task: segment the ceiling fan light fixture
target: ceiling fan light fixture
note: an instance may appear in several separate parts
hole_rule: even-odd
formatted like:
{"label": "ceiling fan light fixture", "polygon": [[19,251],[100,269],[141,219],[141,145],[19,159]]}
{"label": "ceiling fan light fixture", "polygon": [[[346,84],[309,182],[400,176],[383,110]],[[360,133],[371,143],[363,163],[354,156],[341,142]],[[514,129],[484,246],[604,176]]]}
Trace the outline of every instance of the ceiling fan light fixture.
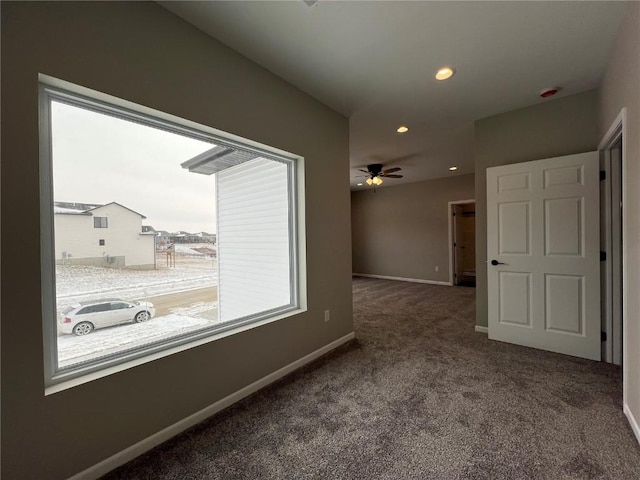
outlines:
{"label": "ceiling fan light fixture", "polygon": [[384,166],[381,164],[375,163],[377,164],[370,164],[366,166],[366,170],[361,168],[357,169],[362,172],[367,174],[367,177],[365,181],[369,186],[373,185],[378,186],[383,184],[383,177],[392,178],[403,178],[403,175],[399,175],[394,173],[403,170],[399,167],[395,167],[384,169]]}
{"label": "ceiling fan light fixture", "polygon": [[436,80],[445,80],[450,78],[454,75],[455,71],[453,68],[447,67],[441,67],[437,72],[435,76]]}
{"label": "ceiling fan light fixture", "polygon": [[403,126],[399,126],[396,131],[399,133],[404,133],[408,132],[409,128],[407,126],[401,125]]}

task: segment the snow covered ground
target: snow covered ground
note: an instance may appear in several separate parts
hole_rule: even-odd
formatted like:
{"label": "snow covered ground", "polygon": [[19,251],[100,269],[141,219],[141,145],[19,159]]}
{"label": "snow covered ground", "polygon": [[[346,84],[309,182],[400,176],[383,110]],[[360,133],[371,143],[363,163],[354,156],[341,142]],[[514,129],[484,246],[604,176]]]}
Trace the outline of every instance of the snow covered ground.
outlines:
{"label": "snow covered ground", "polygon": [[177,255],[203,256],[204,254],[194,249],[187,245],[181,244],[175,244],[174,247],[174,251],[175,251]]}
{"label": "snow covered ground", "polygon": [[200,302],[190,307],[176,309],[171,314],[153,318],[147,322],[127,324],[96,330],[85,336],[63,335],[58,337],[58,356],[59,368],[98,358],[174,337],[217,324],[217,302]]}
{"label": "snow covered ground", "polygon": [[215,261],[211,259],[201,258],[177,258],[176,267],[168,268],[161,267],[154,270],[141,270],[121,269],[74,265],[56,265],[56,289],[58,308],[63,308],[74,303],[108,297],[119,298],[126,300],[134,300],[164,294],[216,285],[217,275]]}
{"label": "snow covered ground", "polygon": [[[57,265],[56,270],[57,303],[59,310],[75,303],[103,298],[120,298],[126,300],[148,299],[153,302],[154,296],[216,286],[216,274],[215,261],[201,255],[197,258],[182,258],[176,254],[176,267],[153,270],[131,270],[72,265]],[[59,368],[79,363],[192,332],[218,323],[217,302],[197,302],[171,308],[169,314],[155,317],[145,323],[127,324],[96,330],[86,336],[58,335],[58,348]]]}

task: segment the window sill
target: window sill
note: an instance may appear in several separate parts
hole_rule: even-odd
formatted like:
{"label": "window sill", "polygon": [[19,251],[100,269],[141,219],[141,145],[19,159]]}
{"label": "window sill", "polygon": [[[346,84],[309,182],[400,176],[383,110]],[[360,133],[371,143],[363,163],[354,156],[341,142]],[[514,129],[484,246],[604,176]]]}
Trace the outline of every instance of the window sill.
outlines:
{"label": "window sill", "polygon": [[160,351],[156,352],[115,365],[108,366],[98,371],[94,371],[86,374],[69,379],[60,381],[54,384],[45,387],[45,396],[51,395],[81,385],[148,363],[156,360],[200,346],[223,338],[241,333],[279,320],[304,313],[307,308],[300,308],[260,320],[228,330],[221,332],[212,334],[203,338],[199,338],[192,341],[171,347],[166,348]]}

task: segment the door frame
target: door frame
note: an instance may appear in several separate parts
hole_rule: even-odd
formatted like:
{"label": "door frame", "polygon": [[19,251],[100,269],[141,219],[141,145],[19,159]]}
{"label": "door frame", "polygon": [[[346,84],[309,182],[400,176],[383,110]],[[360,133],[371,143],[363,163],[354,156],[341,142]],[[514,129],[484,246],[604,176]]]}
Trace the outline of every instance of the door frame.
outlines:
{"label": "door frame", "polygon": [[[629,348],[627,330],[628,308],[627,296],[628,274],[627,264],[629,240],[628,235],[628,210],[627,168],[627,108],[622,108],[604,136],[598,147],[601,160],[607,158],[612,147],[622,137],[621,183],[622,213],[622,281],[621,287],[623,300],[622,309],[622,338],[623,400],[623,406],[625,413],[628,408],[628,383],[629,367],[628,354]],[[612,326],[611,318],[607,318],[605,322],[607,337],[605,349],[607,353],[605,361],[611,361],[610,353],[612,352]],[[607,257],[610,258],[610,252],[607,250]],[[611,301],[611,297],[603,300]]]}
{"label": "door frame", "polygon": [[455,225],[452,220],[453,218],[453,206],[463,204],[476,203],[476,199],[466,199],[468,200],[448,201],[448,223],[449,267],[449,285],[454,287],[454,254],[453,247],[454,231]]}
{"label": "door frame", "polygon": [[[622,313],[622,304],[624,300],[621,283],[624,266],[622,262],[622,220],[621,211],[624,207],[622,193],[622,143],[623,139],[621,129],[617,128],[611,137],[611,141],[606,143],[603,149],[599,150],[600,160],[600,168],[604,175],[601,181],[601,251],[605,253],[604,259],[601,263],[602,331],[607,335],[602,344],[602,361],[622,365],[622,337],[621,327],[623,322]],[[612,152],[619,147],[619,157],[614,158]]]}

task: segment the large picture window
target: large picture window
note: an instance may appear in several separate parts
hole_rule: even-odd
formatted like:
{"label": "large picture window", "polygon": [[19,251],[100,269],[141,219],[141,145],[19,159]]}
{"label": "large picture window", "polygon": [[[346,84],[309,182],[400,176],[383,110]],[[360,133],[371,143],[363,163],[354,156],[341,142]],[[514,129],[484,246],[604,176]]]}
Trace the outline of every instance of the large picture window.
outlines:
{"label": "large picture window", "polygon": [[106,101],[104,95],[80,95],[76,90],[41,84],[41,164],[43,280],[43,311],[47,380],[49,385],[198,341],[210,339],[300,310],[299,284],[297,174],[302,158],[176,119],[119,101]]}

